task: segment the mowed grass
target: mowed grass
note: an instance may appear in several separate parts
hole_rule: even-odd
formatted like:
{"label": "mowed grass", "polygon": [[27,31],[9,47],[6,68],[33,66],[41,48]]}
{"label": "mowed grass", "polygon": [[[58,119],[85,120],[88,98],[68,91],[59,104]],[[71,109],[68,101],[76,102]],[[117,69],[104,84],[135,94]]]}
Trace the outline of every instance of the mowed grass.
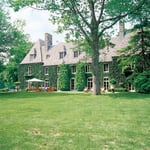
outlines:
{"label": "mowed grass", "polygon": [[150,150],[150,95],[131,93],[125,93],[103,94],[99,96],[95,96],[85,93],[32,93],[23,92],[19,93],[0,93],[0,150]]}

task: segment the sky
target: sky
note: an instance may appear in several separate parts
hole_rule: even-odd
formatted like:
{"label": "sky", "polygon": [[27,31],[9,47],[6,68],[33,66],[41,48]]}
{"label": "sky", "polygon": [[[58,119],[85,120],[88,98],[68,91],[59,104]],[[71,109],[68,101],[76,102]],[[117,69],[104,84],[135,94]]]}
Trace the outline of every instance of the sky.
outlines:
{"label": "sky", "polygon": [[11,19],[11,22],[13,22],[18,19],[20,20],[24,20],[26,22],[26,26],[24,28],[25,33],[29,34],[30,35],[30,39],[32,42],[36,42],[39,39],[43,39],[44,41],[44,35],[45,33],[49,33],[52,34],[53,38],[53,44],[57,44],[59,42],[64,42],[64,34],[56,34],[56,32],[57,26],[52,24],[49,20],[49,15],[48,11],[44,11],[36,10],[28,7],[26,8],[21,9],[17,12],[14,12],[11,8],[9,11]]}
{"label": "sky", "polygon": [[[31,7],[21,8],[18,12],[15,12],[11,9],[9,10],[11,19],[11,22],[13,22],[18,19],[20,20],[24,20],[26,22],[26,26],[24,28],[25,33],[29,34],[30,35],[30,39],[32,42],[36,42],[39,39],[43,39],[44,41],[44,34],[46,33],[50,33],[53,37],[53,44],[55,45],[61,42],[62,42],[66,41],[64,39],[65,35],[63,34],[56,34],[56,32],[57,26],[52,24],[49,20],[49,12],[47,11],[38,10],[30,8]],[[115,33],[119,32],[117,31],[119,26],[118,25],[114,25],[116,26],[114,27],[116,32]],[[129,26],[127,23],[126,28],[130,28],[130,24]]]}

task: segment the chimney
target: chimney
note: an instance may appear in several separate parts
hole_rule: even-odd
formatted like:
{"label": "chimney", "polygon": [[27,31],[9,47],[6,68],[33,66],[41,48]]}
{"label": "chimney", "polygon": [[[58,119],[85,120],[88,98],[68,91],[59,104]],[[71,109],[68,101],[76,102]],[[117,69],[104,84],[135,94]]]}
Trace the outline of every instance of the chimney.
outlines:
{"label": "chimney", "polygon": [[119,22],[119,37],[122,38],[124,37],[125,33],[125,27],[124,22]]}
{"label": "chimney", "polygon": [[45,33],[45,50],[48,51],[52,46],[52,35],[48,33]]}

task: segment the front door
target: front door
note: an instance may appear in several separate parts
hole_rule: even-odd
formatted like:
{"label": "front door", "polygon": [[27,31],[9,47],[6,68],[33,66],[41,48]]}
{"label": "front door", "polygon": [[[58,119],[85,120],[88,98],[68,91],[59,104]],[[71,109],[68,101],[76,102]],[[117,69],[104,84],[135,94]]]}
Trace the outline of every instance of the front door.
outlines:
{"label": "front door", "polygon": [[71,78],[70,83],[70,90],[75,90],[75,79],[73,78]]}

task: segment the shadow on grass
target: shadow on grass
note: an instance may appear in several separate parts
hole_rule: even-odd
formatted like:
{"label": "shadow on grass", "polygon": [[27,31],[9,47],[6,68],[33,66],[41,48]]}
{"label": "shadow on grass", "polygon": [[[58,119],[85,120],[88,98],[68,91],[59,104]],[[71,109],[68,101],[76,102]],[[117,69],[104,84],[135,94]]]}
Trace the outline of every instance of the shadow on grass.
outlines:
{"label": "shadow on grass", "polygon": [[115,99],[119,99],[122,100],[120,99],[133,100],[139,100],[148,99],[148,97],[150,101],[150,94],[145,94],[133,92],[123,92],[121,93],[110,93],[106,94],[108,93],[104,94],[104,96],[108,96],[114,99],[115,101]]}
{"label": "shadow on grass", "polygon": [[92,95],[89,93],[73,92],[7,92],[3,93],[0,93],[0,99],[10,99],[23,98],[21,99],[25,98],[25,99],[29,98],[44,97],[42,98],[57,96],[57,97],[61,96],[62,98],[62,96],[77,95],[81,95],[83,96]]}
{"label": "shadow on grass", "polygon": [[[75,92],[15,92],[9,93],[11,92],[7,92],[5,93],[0,93],[0,100],[1,100],[5,99],[3,100],[11,99],[11,100],[19,98],[23,99],[41,97],[45,98],[48,97],[53,97],[58,96],[56,97],[69,96],[73,95],[76,96],[85,96],[85,98],[92,95],[91,93]],[[146,94],[134,93],[127,92],[123,93],[107,93],[100,95],[96,96],[99,97],[108,97],[106,96],[110,97],[115,100],[117,99],[121,99],[125,100],[123,99],[130,100],[138,100],[149,99],[150,101],[150,94]]]}

